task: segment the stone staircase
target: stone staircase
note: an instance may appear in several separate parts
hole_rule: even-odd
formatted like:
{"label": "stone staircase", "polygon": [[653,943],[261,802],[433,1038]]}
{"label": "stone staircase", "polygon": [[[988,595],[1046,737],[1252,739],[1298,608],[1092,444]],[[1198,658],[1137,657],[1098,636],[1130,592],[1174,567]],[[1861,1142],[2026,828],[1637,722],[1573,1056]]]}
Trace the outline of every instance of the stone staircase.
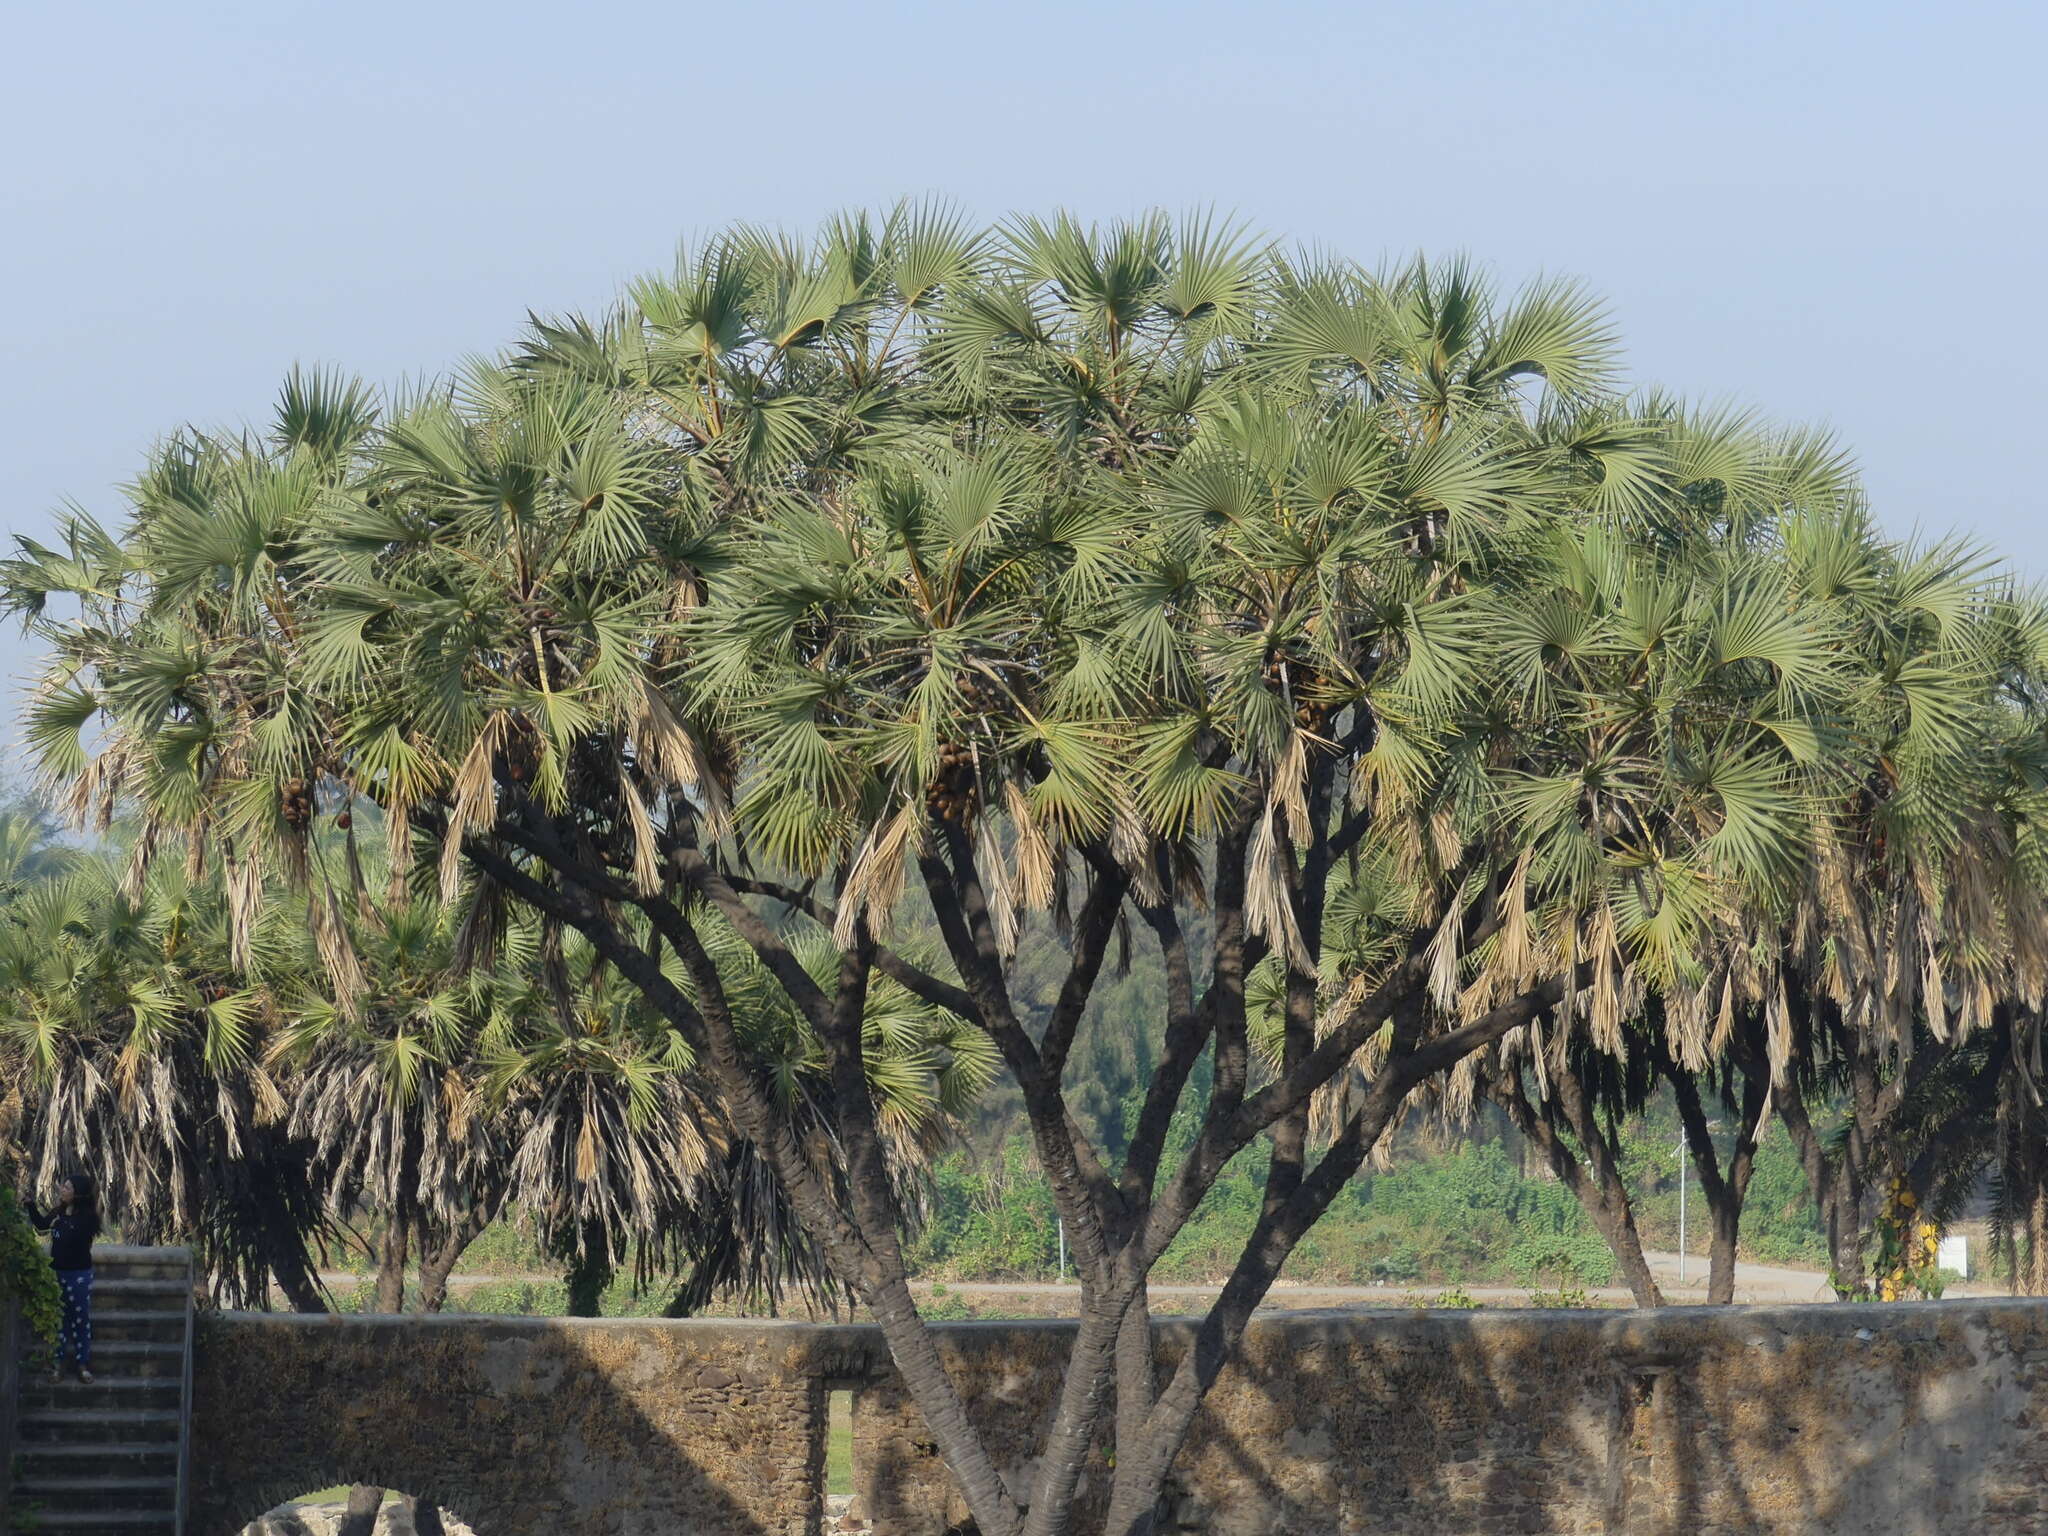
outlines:
{"label": "stone staircase", "polygon": [[94,1384],[86,1387],[70,1377],[53,1386],[44,1370],[23,1367],[8,1513],[23,1529],[65,1536],[181,1536],[189,1384],[193,1269],[186,1249],[101,1246],[95,1249]]}

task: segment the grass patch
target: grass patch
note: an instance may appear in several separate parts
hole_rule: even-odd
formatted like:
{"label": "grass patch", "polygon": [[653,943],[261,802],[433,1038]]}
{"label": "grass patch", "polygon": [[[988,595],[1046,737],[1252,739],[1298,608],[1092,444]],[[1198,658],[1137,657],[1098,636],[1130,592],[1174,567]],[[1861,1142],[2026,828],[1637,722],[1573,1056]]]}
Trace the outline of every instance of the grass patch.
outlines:
{"label": "grass patch", "polygon": [[[350,1485],[339,1485],[334,1487],[302,1494],[287,1502],[299,1504],[344,1504],[350,1494]],[[395,1492],[386,1489],[384,1503],[388,1505],[397,1502],[401,1496]]]}
{"label": "grass patch", "polygon": [[826,1457],[826,1477],[825,1492],[829,1495],[851,1495],[854,1491],[852,1452],[852,1393],[848,1391],[835,1391],[829,1394]]}

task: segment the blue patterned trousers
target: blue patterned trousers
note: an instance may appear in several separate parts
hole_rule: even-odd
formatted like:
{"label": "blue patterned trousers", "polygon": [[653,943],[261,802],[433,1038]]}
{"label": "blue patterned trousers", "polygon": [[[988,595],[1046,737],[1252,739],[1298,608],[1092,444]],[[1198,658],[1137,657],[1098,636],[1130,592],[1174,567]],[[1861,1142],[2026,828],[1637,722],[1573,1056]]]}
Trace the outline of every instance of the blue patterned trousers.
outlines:
{"label": "blue patterned trousers", "polygon": [[62,1325],[56,1363],[61,1368],[67,1357],[80,1369],[90,1368],[92,1346],[91,1301],[94,1273],[92,1269],[56,1271],[62,1299]]}

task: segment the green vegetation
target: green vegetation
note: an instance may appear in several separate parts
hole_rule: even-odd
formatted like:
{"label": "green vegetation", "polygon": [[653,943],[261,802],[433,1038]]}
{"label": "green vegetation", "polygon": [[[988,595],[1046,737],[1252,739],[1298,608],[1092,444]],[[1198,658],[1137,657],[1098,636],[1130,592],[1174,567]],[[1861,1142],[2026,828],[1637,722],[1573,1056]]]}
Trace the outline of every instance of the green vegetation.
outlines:
{"label": "green vegetation", "polygon": [[853,1493],[853,1476],[852,1453],[853,1431],[850,1393],[836,1392],[829,1397],[826,1452],[826,1493],[836,1495]]}
{"label": "green vegetation", "polygon": [[16,1303],[26,1336],[42,1346],[54,1348],[58,1340],[61,1320],[61,1296],[55,1275],[34,1230],[13,1191],[0,1185],[0,1299]]}
{"label": "green vegetation", "polygon": [[[1474,1284],[1606,1286],[1614,1283],[1614,1255],[1572,1195],[1557,1182],[1522,1171],[1505,1138],[1402,1151],[1391,1171],[1360,1174],[1291,1256],[1283,1274],[1292,1281],[1344,1286]],[[1021,1135],[1012,1134],[992,1158],[961,1151],[945,1155],[934,1168],[932,1212],[912,1249],[918,1273],[952,1280],[1048,1280],[1057,1274],[1057,1239],[1052,1196]],[[1766,1140],[1744,1220],[1742,1254],[1754,1261],[1820,1268],[1826,1261],[1825,1239],[1789,1143],[1781,1132]],[[1264,1171],[1252,1154],[1220,1180],[1155,1270],[1160,1280],[1219,1283],[1253,1229]],[[1643,1145],[1630,1176],[1646,1245],[1675,1250],[1678,1234],[1673,1132],[1658,1156]],[[1706,1231],[1695,1193],[1690,1246],[1703,1254]],[[1646,1122],[1637,1135],[1639,1146],[1656,1134]]]}

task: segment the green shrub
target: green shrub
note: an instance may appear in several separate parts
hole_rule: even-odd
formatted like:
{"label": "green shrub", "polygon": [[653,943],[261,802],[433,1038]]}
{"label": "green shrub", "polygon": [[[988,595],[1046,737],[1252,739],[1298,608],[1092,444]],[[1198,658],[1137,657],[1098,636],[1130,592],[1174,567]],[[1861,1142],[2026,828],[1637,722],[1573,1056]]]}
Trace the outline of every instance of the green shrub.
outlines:
{"label": "green shrub", "polygon": [[0,1187],[0,1296],[17,1302],[22,1323],[29,1336],[54,1349],[61,1329],[61,1296],[55,1275],[34,1229],[13,1191]]}
{"label": "green shrub", "polygon": [[944,1284],[934,1284],[928,1298],[918,1310],[927,1321],[951,1321],[972,1319],[976,1314],[964,1297],[950,1291]]}
{"label": "green shrub", "polygon": [[1430,1308],[1446,1310],[1475,1310],[1483,1308],[1483,1304],[1469,1295],[1462,1286],[1454,1286],[1441,1292],[1432,1300],[1423,1305]]}

